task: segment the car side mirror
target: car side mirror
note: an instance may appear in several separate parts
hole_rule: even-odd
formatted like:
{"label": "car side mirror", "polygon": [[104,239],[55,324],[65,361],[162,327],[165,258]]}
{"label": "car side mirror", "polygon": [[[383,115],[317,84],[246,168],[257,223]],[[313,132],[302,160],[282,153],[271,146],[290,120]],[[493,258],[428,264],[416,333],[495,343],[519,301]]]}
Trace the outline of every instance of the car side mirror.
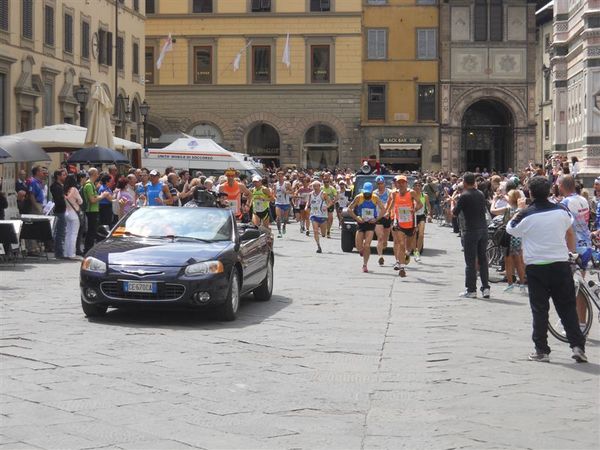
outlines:
{"label": "car side mirror", "polygon": [[241,242],[257,239],[261,236],[261,231],[257,229],[249,228],[245,229],[243,233],[241,234],[240,239]]}
{"label": "car side mirror", "polygon": [[97,240],[103,240],[107,238],[110,234],[110,227],[106,225],[100,225],[97,229]]}

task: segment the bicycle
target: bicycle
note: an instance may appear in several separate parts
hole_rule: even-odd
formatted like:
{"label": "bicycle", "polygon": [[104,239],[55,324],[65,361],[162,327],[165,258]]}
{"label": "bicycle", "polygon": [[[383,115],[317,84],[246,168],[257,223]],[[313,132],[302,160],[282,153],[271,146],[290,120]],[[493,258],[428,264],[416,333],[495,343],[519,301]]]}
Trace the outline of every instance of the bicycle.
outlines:
{"label": "bicycle", "polygon": [[[593,319],[593,304],[598,311],[598,320],[600,323],[600,271],[596,270],[587,271],[588,279],[584,279],[583,274],[584,269],[581,266],[581,258],[578,257],[572,264],[576,298],[580,292],[585,300],[586,308],[586,321],[585,326],[582,332],[587,337],[591,328]],[[567,336],[560,319],[551,301],[550,303],[548,322],[548,330],[554,337],[563,342],[568,342]],[[588,277],[596,275],[598,282],[593,281]]]}

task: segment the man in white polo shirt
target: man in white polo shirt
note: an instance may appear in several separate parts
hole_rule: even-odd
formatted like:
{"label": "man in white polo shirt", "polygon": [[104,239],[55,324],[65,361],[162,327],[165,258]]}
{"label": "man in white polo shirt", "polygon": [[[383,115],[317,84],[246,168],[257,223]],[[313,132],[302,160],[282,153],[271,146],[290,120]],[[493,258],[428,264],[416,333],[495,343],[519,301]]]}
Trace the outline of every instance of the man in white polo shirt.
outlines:
{"label": "man in white polo shirt", "polygon": [[573,217],[563,206],[551,203],[548,198],[552,185],[545,177],[537,176],[529,180],[529,191],[534,203],[525,209],[526,205],[525,199],[519,199],[519,211],[507,224],[506,230],[510,235],[522,238],[529,292],[529,297],[533,318],[533,332],[532,337],[536,351],[528,356],[531,361],[549,362],[550,349],[547,338],[549,303],[550,296],[564,327],[572,352],[572,358],[579,362],[587,362],[585,351],[585,338],[580,329],[576,310],[575,289],[569,261],[569,251],[575,252],[576,244],[575,232],[572,227]]}

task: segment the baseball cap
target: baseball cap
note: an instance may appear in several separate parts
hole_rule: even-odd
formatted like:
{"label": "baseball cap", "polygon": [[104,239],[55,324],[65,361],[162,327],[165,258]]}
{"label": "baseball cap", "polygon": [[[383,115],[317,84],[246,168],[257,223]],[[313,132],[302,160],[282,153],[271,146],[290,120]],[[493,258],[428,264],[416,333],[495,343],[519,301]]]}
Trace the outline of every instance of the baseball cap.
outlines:
{"label": "baseball cap", "polygon": [[396,182],[397,181],[403,181],[407,182],[408,180],[406,176],[402,175],[398,175],[394,178]]}
{"label": "baseball cap", "polygon": [[596,178],[594,182],[594,184],[600,184],[600,177],[598,178]]}
{"label": "baseball cap", "polygon": [[159,176],[160,174],[157,170],[153,170],[148,174],[151,176]]}
{"label": "baseball cap", "polygon": [[259,175],[254,175],[252,178],[252,182],[261,181],[262,181],[262,177]]}
{"label": "baseball cap", "polygon": [[362,188],[362,192],[365,193],[372,193],[373,191],[373,184],[370,182],[365,182]]}
{"label": "baseball cap", "polygon": [[375,180],[376,183],[381,183],[385,181],[383,176],[380,175],[376,177]]}

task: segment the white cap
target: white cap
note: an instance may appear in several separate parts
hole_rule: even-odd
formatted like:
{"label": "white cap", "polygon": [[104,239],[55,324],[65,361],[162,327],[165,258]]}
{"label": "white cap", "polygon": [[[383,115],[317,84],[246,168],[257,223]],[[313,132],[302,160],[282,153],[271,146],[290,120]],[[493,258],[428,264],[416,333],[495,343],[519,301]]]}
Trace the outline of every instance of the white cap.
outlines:
{"label": "white cap", "polygon": [[255,175],[252,177],[252,181],[254,182],[258,181],[262,181],[262,177],[259,175]]}
{"label": "white cap", "polygon": [[151,176],[158,176],[159,174],[160,173],[156,170],[152,170],[149,174]]}

